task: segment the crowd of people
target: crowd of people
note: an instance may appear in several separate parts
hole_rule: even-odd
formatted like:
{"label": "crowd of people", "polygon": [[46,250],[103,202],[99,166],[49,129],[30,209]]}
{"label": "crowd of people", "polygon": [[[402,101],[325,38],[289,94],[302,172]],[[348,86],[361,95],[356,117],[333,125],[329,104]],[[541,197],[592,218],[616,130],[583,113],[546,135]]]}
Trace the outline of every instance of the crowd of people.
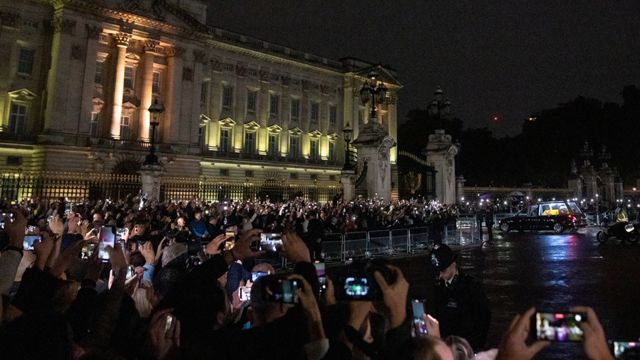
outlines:
{"label": "crowd of people", "polygon": [[[382,259],[355,263],[335,273],[325,273],[315,237],[332,225],[345,231],[349,222],[357,223],[360,216],[366,218],[364,227],[404,223],[454,209],[408,201],[391,204],[361,200],[350,203],[319,204],[296,199],[286,203],[257,202],[204,204],[196,199],[183,203],[150,204],[132,196],[124,200],[68,203],[64,199],[48,204],[34,200],[4,205],[0,237],[0,355],[5,359],[316,359],[530,359],[550,342],[527,340],[533,308],[514,318],[498,349],[486,349],[490,314],[486,298],[474,280],[458,271],[455,254],[447,246],[435,246],[429,261],[441,276],[426,313],[415,318],[409,296],[409,283],[401,269]],[[585,355],[591,359],[611,359],[604,332],[593,309],[583,307],[571,309],[586,315],[581,325]],[[270,263],[259,260],[276,251],[287,259],[291,267],[276,270]],[[426,334],[418,330],[416,323],[423,323]]]}

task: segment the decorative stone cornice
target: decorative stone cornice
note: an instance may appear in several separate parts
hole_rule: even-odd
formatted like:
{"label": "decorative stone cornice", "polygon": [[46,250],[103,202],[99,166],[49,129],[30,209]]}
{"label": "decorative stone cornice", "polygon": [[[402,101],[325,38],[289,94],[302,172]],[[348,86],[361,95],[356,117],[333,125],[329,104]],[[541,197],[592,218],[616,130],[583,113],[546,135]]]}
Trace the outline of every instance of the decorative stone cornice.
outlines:
{"label": "decorative stone cornice", "polygon": [[123,33],[132,34],[134,25],[135,24],[133,21],[125,19],[121,19],[121,20],[118,25],[119,25],[119,31]]}
{"label": "decorative stone cornice", "polygon": [[182,57],[185,51],[185,49],[180,47],[169,47],[165,48],[165,55],[168,57]]}
{"label": "decorative stone cornice", "polygon": [[156,47],[159,45],[159,41],[154,40],[150,39],[146,39],[148,40],[145,40],[143,46],[143,50],[146,52],[154,52],[156,51]]}
{"label": "decorative stone cornice", "polygon": [[270,78],[270,74],[268,70],[260,70],[259,73],[260,81],[265,82],[269,82]]}
{"label": "decorative stone cornice", "polygon": [[21,15],[18,13],[4,11],[0,11],[0,23],[4,26],[15,28],[19,26],[21,19]]}
{"label": "decorative stone cornice", "polygon": [[68,19],[64,19],[62,13],[56,13],[53,18],[51,22],[51,26],[54,34],[62,32],[63,34],[73,35],[76,25],[76,21]]}
{"label": "decorative stone cornice", "polygon": [[87,38],[95,40],[98,40],[103,29],[99,26],[95,25],[85,24],[85,28],[87,33]]}
{"label": "decorative stone cornice", "polygon": [[194,50],[193,51],[194,61],[198,63],[202,63],[206,62],[206,52],[202,50],[196,49]]}
{"label": "decorative stone cornice", "polygon": [[113,39],[117,47],[118,46],[122,46],[126,47],[128,46],[131,39],[131,34],[124,33],[120,32],[121,33],[116,33],[112,34]]}

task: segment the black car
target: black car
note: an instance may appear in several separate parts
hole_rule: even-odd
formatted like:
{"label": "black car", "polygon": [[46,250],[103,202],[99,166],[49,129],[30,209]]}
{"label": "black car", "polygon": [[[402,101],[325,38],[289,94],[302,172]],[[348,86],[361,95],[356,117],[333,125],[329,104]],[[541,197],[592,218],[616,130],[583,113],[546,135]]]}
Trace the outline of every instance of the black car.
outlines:
{"label": "black car", "polygon": [[551,230],[558,234],[568,230],[574,231],[587,225],[586,217],[574,202],[566,201],[553,201],[549,202],[541,202],[537,204],[531,205],[517,213],[515,216],[505,218],[500,221],[499,227],[504,233],[513,230],[532,230],[536,231]]}

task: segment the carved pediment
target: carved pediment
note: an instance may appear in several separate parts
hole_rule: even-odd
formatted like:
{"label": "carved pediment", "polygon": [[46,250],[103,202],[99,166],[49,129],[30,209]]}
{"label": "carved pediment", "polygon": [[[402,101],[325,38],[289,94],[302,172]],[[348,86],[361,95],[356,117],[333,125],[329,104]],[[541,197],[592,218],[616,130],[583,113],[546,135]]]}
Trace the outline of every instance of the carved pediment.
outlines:
{"label": "carved pediment", "polygon": [[299,128],[297,127],[295,128],[289,130],[289,131],[291,135],[300,135],[304,132]]}
{"label": "carved pediment", "polygon": [[92,100],[92,112],[96,112],[97,113],[101,112],[104,105],[104,100],[98,97],[94,97]]}
{"label": "carved pediment", "polygon": [[219,123],[221,127],[225,127],[227,128],[232,127],[236,125],[236,121],[235,121],[229,117],[225,117],[227,118],[220,119],[219,122]]}
{"label": "carved pediment", "polygon": [[270,133],[280,133],[283,129],[282,127],[276,124],[272,125],[267,128]]}
{"label": "carved pediment", "polygon": [[204,114],[200,114],[199,123],[199,127],[203,127],[207,125],[211,120],[211,118],[210,118]]}
{"label": "carved pediment", "polygon": [[36,94],[29,90],[25,88],[24,88],[12,91],[9,92],[9,96],[14,100],[25,101],[30,101],[36,98],[37,96]]}
{"label": "carved pediment", "polygon": [[253,121],[249,122],[244,125],[246,129],[251,130],[256,130],[260,128],[260,126],[257,122]]}
{"label": "carved pediment", "polygon": [[381,65],[376,65],[367,67],[355,72],[355,74],[364,77],[368,78],[369,74],[373,71],[377,73],[376,80],[381,81],[388,85],[396,86],[401,87],[402,85],[394,74],[383,66]]}
{"label": "carved pediment", "polygon": [[319,130],[317,130],[310,132],[309,135],[311,138],[319,138],[323,135],[322,134]]}

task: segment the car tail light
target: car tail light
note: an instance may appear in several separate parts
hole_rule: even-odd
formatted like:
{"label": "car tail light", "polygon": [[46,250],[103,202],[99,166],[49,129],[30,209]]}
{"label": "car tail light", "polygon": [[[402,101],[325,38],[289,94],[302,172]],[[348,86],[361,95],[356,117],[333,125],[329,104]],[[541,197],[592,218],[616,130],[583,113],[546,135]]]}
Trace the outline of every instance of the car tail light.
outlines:
{"label": "car tail light", "polygon": [[568,213],[567,217],[569,221],[574,222],[576,221],[576,219],[573,215],[569,214]]}

